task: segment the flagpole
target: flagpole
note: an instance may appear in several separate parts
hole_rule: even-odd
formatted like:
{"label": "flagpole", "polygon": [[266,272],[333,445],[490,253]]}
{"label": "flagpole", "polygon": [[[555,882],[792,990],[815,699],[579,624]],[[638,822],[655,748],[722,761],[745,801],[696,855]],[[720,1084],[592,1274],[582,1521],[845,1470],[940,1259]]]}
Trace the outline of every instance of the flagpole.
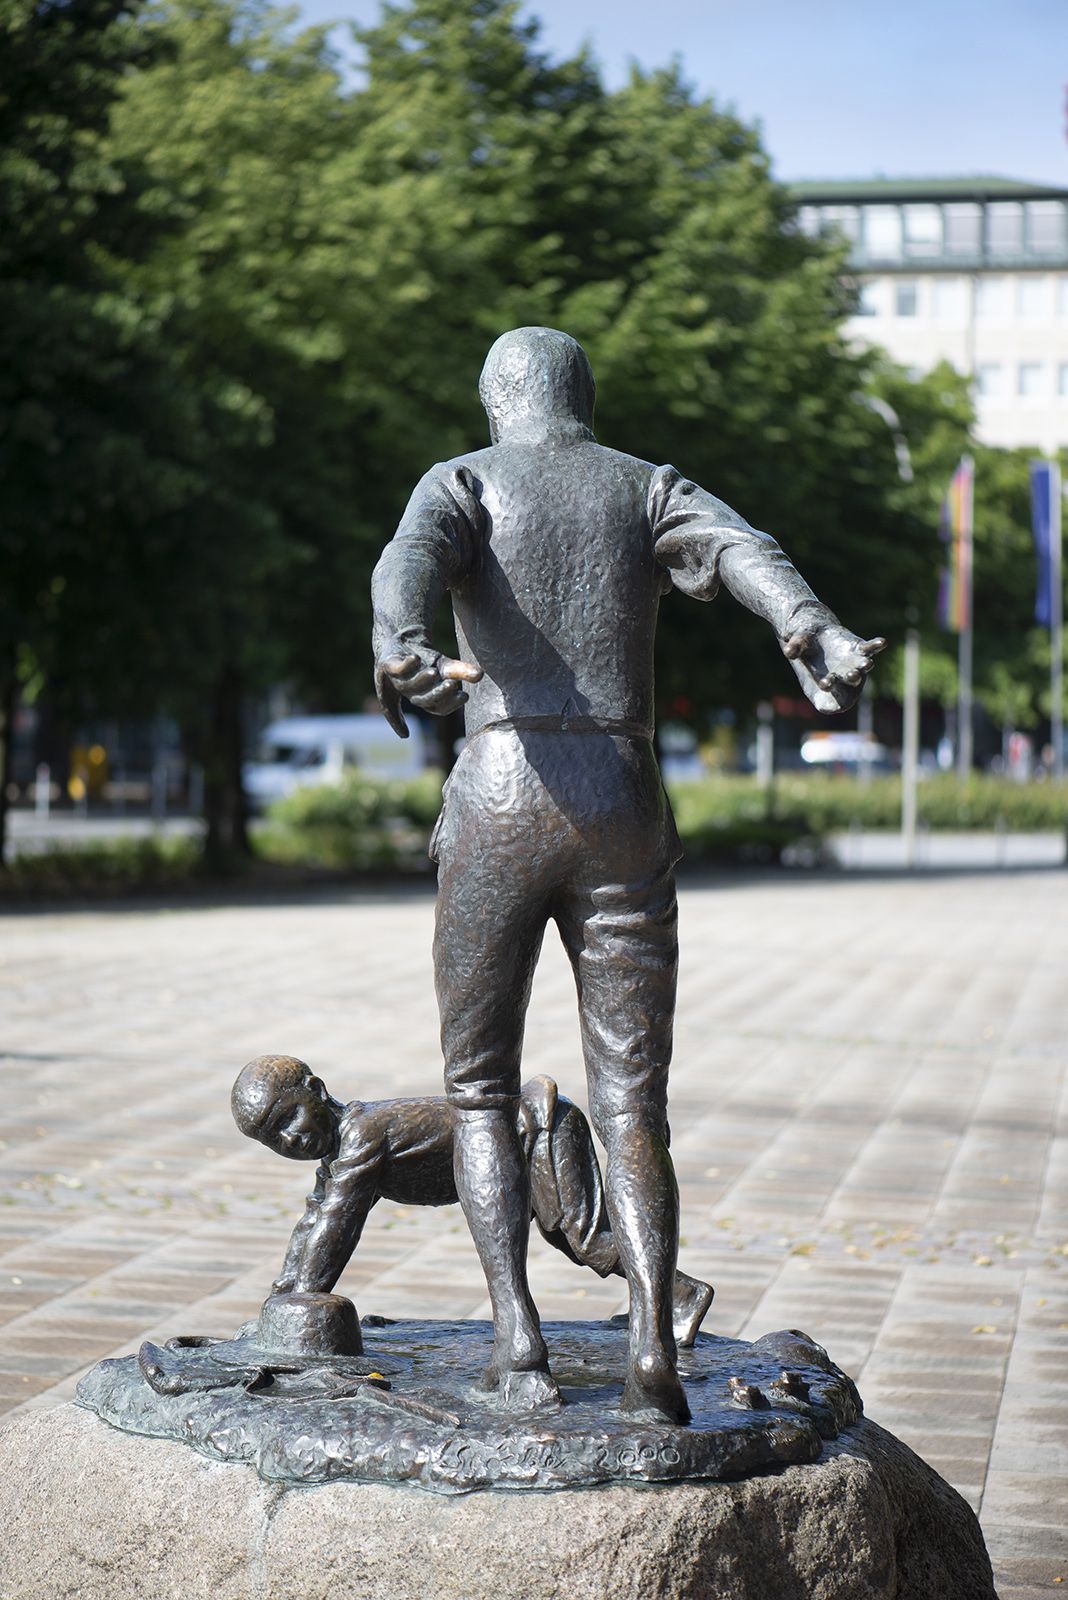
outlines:
{"label": "flagpole", "polygon": [[1053,752],[1052,775],[1055,782],[1062,783],[1064,778],[1063,729],[1063,636],[1062,547],[1062,491],[1060,466],[1058,460],[1052,460],[1049,464],[1050,582],[1051,595],[1050,624],[1051,666],[1050,675],[1051,701],[1051,741]]}
{"label": "flagpole", "polygon": [[902,767],[902,798],[901,825],[904,865],[910,868],[915,865],[919,739],[919,632],[911,626],[906,633],[904,661]]}
{"label": "flagpole", "polygon": [[973,506],[974,502],[973,457],[965,455],[961,463],[966,472],[961,486],[960,570],[959,579],[961,588],[960,601],[962,613],[959,637],[958,670],[958,780],[962,785],[969,780],[973,759],[972,701],[973,654]]}
{"label": "flagpole", "polygon": [[973,666],[972,629],[970,621],[960,630],[958,648],[958,673],[959,683],[958,706],[958,780],[962,785],[968,781],[972,766],[972,676]]}

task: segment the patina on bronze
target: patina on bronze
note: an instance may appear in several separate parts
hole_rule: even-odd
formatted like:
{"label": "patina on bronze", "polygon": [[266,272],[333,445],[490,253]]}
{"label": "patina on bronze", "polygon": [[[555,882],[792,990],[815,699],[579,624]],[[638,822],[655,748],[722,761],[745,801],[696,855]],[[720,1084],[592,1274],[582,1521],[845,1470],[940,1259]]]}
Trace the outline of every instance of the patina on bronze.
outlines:
{"label": "patina on bronze", "polygon": [[[231,1341],[178,1339],[143,1346],[139,1356],[101,1361],[78,1385],[78,1402],[125,1431],[175,1439],[216,1460],[248,1463],[267,1481],[312,1484],[342,1479],[409,1484],[444,1495],[485,1488],[509,1490],[579,1488],[611,1482],[663,1483],[688,1479],[722,1480],[819,1458],[823,1442],[859,1420],[862,1405],[853,1385],[817,1344],[795,1331],[770,1334],[752,1344],[702,1334],[678,1357],[693,1407],[690,1426],[670,1426],[620,1410],[629,1343],[624,1319],[548,1324],[556,1375],[567,1405],[519,1413],[479,1383],[494,1332],[486,1322],[363,1321],[362,1355],[352,1356],[342,1313],[320,1305],[284,1310],[286,1296]],[[314,1352],[268,1347],[282,1325],[284,1345],[305,1319],[317,1327]],[[338,1301],[338,1296],[307,1297],[306,1301]]]}
{"label": "patina on bronze", "polygon": [[[670,588],[710,601],[721,585],[772,626],[808,698],[824,713],[853,704],[883,640],[858,639],[821,604],[774,540],[668,465],[658,467],[597,445],[592,429],[595,381],[581,346],[552,328],[522,328],[502,336],[489,352],[479,387],[493,440],[490,447],[434,467],[421,481],[373,576],[376,682],[383,709],[398,733],[406,734],[401,701],[440,715],[465,705],[467,744],[450,778],[432,848],[440,864],[435,961],[448,1098],[455,1124],[455,1185],[484,1268],[494,1314],[494,1347],[482,1381],[506,1406],[522,1410],[561,1401],[525,1273],[532,1194],[516,1116],[524,1018],[545,925],[555,919],[575,971],[592,1120],[607,1153],[605,1187],[612,1232],[630,1289],[630,1341],[621,1409],[651,1422],[684,1424],[691,1411],[677,1367],[672,1308],[678,1241],[678,1195],[668,1147],[667,1086],[677,967],[674,867],[681,851],[653,751],[653,644],[660,597]],[[432,647],[433,618],[450,592],[461,659],[448,659]]]}

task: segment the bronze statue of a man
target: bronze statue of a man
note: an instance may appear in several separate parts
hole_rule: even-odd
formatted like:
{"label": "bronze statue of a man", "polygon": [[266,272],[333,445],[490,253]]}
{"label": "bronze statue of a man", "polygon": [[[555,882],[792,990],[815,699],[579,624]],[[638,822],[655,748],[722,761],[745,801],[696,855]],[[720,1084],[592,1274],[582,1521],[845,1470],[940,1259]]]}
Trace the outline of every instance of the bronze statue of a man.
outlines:
{"label": "bronze statue of a man", "polygon": [[[671,586],[710,601],[721,584],[772,625],[809,698],[824,712],[853,704],[883,640],[861,641],[819,602],[775,541],[669,466],[658,467],[597,445],[592,430],[594,380],[583,349],[563,332],[525,327],[502,336],[489,352],[479,387],[490,425],[491,447],[434,467],[420,482],[374,574],[376,681],[386,716],[404,734],[401,700],[442,715],[467,702],[465,748],[448,782],[434,845],[440,869],[434,956],[448,1097],[455,1128],[456,1187],[484,1269],[494,1314],[495,1343],[484,1382],[515,1408],[559,1400],[525,1271],[531,1195],[515,1118],[525,1011],[546,922],[555,920],[575,972],[592,1120],[606,1151],[605,1186],[611,1226],[631,1291],[630,1344],[622,1409],[675,1423],[689,1420],[672,1331],[672,1298],[678,1241],[678,1193],[668,1149],[667,1085],[677,973],[675,866],[681,850],[653,751],[653,645],[659,599]],[[431,644],[434,615],[446,591],[451,593],[461,660],[444,658]]]}

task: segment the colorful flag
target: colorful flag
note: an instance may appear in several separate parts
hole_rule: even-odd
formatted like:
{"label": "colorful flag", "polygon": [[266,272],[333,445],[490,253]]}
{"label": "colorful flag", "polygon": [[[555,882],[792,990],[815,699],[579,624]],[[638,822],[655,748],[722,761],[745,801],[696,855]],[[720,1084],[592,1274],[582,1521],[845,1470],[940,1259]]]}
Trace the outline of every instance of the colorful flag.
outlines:
{"label": "colorful flag", "polygon": [[963,633],[971,624],[973,496],[974,486],[974,464],[972,456],[964,455],[952,477],[940,513],[939,536],[947,546],[947,564],[941,569],[938,603],[939,624],[944,631]]}
{"label": "colorful flag", "polygon": [[1047,460],[1033,460],[1030,465],[1032,524],[1037,569],[1034,620],[1044,627],[1050,627],[1052,622],[1052,522],[1051,513],[1053,506],[1052,481],[1054,464]]}

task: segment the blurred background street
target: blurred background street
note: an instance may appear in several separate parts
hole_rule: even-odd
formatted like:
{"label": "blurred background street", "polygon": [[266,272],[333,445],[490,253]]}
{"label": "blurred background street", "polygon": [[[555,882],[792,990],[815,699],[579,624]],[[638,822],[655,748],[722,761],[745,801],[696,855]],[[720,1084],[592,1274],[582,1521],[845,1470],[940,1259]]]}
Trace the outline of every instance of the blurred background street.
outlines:
{"label": "blurred background street", "polygon": [[[783,1326],[801,1326],[858,1380],[869,1415],[909,1442],[980,1510],[1003,1600],[1043,1595],[1068,1576],[1068,1124],[1068,888],[1062,870],[852,877],[770,871],[682,880],[682,975],[672,1087],[673,1149],[682,1189],[684,1266],[717,1286],[709,1330],[752,1337]],[[432,894],[419,882],[398,889],[321,891],[285,899],[16,913],[0,922],[5,1094],[0,1124],[0,1403],[8,1410],[57,1404],[93,1362],[178,1333],[228,1334],[262,1303],[310,1184],[312,1168],[286,1162],[240,1136],[228,1115],[229,1086],[246,1059],[271,1050],[300,1054],[342,1099],[440,1092],[440,1066],[430,960]],[[365,1314],[488,1317],[484,1283],[461,1214],[379,1204],[340,1286]],[[584,1100],[571,974],[551,929],[531,1005],[525,1070],[553,1074],[568,1095]],[[544,1319],[610,1316],[626,1305],[618,1281],[599,1279],[534,1241],[533,1284]]]}

